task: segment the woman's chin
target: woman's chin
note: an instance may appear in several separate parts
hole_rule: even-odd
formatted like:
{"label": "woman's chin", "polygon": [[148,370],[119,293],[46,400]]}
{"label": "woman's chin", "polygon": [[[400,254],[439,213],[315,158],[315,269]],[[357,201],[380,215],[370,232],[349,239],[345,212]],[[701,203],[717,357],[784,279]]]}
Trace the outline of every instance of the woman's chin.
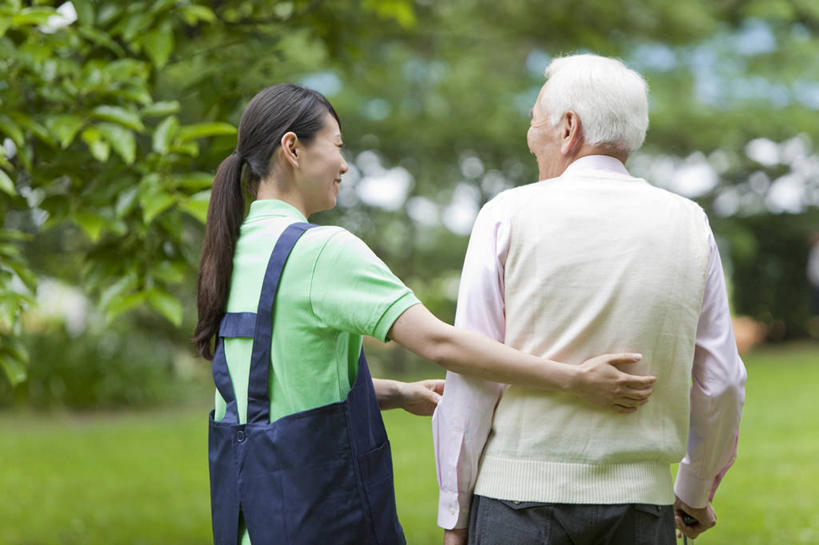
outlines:
{"label": "woman's chin", "polygon": [[336,208],[337,200],[334,196],[330,201],[315,209],[309,214],[313,214],[329,210]]}

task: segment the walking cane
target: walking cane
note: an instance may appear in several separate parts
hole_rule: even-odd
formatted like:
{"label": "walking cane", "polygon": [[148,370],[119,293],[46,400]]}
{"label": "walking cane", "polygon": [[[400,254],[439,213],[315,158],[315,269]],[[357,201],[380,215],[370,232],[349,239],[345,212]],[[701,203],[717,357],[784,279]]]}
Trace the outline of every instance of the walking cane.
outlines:
{"label": "walking cane", "polygon": [[[694,517],[683,511],[681,515],[683,522],[686,526],[693,526],[699,523]],[[688,545],[687,537],[683,531],[683,545]],[[693,537],[692,542],[693,544]]]}

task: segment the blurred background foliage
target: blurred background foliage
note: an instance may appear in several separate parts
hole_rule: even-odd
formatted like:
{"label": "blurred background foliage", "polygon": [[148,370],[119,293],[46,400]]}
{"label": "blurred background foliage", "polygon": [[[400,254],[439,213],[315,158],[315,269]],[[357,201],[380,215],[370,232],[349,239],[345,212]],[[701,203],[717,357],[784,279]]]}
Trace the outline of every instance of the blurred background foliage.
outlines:
{"label": "blurred background foliage", "polygon": [[[451,321],[466,239],[478,208],[501,190],[536,180],[536,166],[525,145],[528,115],[551,57],[584,50],[619,57],[646,76],[651,89],[651,124],[644,149],[629,160],[629,169],[656,184],[697,200],[708,211],[731,282],[734,311],[761,322],[771,342],[807,336],[811,293],[805,274],[809,238],[819,227],[819,125],[813,120],[819,107],[819,8],[809,0],[617,0],[564,3],[515,0],[291,0],[197,0],[29,2],[1,0],[0,21],[0,404],[83,407],[149,404],[186,397],[190,385],[207,383],[208,365],[193,360],[188,342],[195,320],[195,277],[209,186],[217,165],[235,147],[235,128],[244,105],[260,88],[282,81],[299,83],[326,93],[340,115],[349,162],[337,208],[312,220],[343,225],[366,241],[439,317]],[[430,373],[400,349],[370,345],[381,372],[392,375]]]}

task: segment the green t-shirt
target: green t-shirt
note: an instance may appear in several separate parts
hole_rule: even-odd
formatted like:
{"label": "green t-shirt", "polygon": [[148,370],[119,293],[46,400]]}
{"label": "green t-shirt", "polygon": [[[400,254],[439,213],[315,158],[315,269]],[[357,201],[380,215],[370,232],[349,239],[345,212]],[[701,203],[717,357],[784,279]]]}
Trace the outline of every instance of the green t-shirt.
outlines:
{"label": "green t-shirt", "polygon": [[[271,421],[288,415],[345,399],[355,379],[363,334],[384,341],[395,320],[409,307],[419,302],[415,296],[361,240],[342,228],[329,226],[309,229],[297,242],[284,268],[275,302],[269,383]],[[250,211],[242,226],[236,248],[227,312],[256,312],[264,275],[270,255],[279,236],[290,223],[307,221],[296,208],[280,200],[259,200],[251,204]],[[248,381],[252,342],[249,338],[225,338],[225,353],[237,403],[240,423],[246,422]],[[215,419],[220,420],[225,414],[225,403],[217,391],[215,398]]]}

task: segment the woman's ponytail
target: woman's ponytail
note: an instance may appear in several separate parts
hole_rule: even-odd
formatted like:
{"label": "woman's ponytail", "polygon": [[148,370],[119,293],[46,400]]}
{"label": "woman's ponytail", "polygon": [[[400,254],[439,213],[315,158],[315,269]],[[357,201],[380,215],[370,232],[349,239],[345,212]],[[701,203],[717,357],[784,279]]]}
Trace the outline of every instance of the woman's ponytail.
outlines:
{"label": "woman's ponytail", "polygon": [[244,161],[236,150],[220,163],[215,177],[211,194],[199,268],[197,297],[198,321],[194,334],[193,340],[197,353],[207,359],[212,359],[214,352],[214,340],[217,335],[221,319],[226,309],[232,272],[234,251],[245,212],[245,201],[242,180],[242,168]]}
{"label": "woman's ponytail", "polygon": [[193,338],[197,353],[207,359],[213,359],[219,326],[227,307],[235,248],[245,213],[245,194],[255,193],[258,183],[269,175],[272,158],[284,134],[293,131],[303,143],[308,143],[324,125],[327,112],[339,120],[328,100],[318,92],[289,84],[277,84],[261,91],[248,103],[238,126],[237,149],[220,164],[213,183],[200,262],[197,297],[198,319]]}

